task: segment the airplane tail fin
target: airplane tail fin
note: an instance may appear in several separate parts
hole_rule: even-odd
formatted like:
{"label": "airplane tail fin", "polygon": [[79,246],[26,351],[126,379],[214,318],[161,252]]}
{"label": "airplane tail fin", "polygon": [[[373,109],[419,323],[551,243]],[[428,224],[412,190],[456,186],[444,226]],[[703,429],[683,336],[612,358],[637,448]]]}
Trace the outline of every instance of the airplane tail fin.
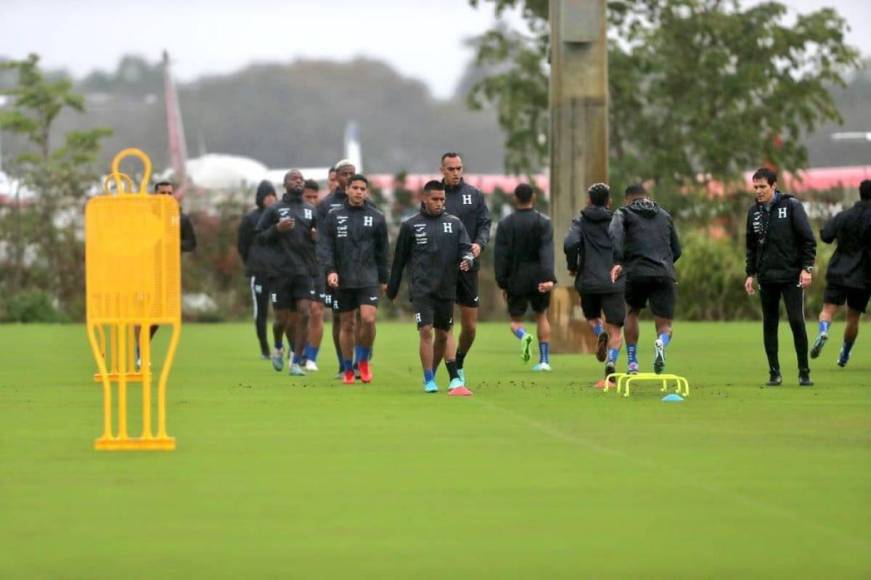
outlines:
{"label": "airplane tail fin", "polygon": [[164,50],[163,54],[164,76],[164,93],[168,138],[171,164],[177,189],[182,193],[187,189],[188,183],[186,171],[187,153],[184,130],[178,98],[171,72],[171,67],[168,52]]}

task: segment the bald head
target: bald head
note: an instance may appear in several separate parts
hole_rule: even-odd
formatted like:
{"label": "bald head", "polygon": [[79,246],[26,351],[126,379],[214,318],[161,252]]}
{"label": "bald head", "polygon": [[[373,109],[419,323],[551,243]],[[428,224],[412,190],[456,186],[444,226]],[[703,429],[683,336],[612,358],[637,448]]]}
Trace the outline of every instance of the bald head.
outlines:
{"label": "bald head", "polygon": [[292,169],[285,174],[284,179],[284,185],[286,192],[294,189],[302,190],[303,188],[305,180],[303,174],[298,169]]}

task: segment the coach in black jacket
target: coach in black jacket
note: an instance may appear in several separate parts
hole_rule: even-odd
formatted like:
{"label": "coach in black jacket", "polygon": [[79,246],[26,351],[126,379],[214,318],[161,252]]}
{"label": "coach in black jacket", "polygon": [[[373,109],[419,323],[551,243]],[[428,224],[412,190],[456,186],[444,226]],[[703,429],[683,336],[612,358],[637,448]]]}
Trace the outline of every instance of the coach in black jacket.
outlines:
{"label": "coach in black jacket", "polygon": [[805,211],[800,201],[776,189],[776,175],[771,169],[761,168],[752,175],[756,202],[748,211],[746,229],[746,272],[745,289],[748,294],[754,294],[754,276],[759,284],[763,315],[764,344],[769,364],[769,386],[779,386],[782,382],[778,353],[779,304],[782,295],[793,336],[798,363],[799,385],[812,386],[808,361],[808,343],[804,315],[804,291],[812,282],[816,249],[816,241]]}
{"label": "coach in black jacket", "polygon": [[[445,189],[445,212],[460,218],[471,241],[471,251],[476,260],[472,269],[468,272],[461,272],[457,280],[456,302],[460,306],[461,318],[461,330],[457,352],[457,364],[463,377],[464,360],[475,339],[477,326],[479,301],[478,258],[490,240],[491,218],[483,194],[476,188],[462,181],[464,169],[462,159],[458,153],[449,152],[442,155],[440,168]],[[437,344],[436,351],[436,365],[442,357]]]}
{"label": "coach in black jacket", "polygon": [[420,213],[401,223],[386,295],[393,301],[398,294],[404,269],[408,266],[410,271],[409,290],[420,336],[420,357],[423,368],[426,393],[438,391],[435,380],[433,329],[437,332],[436,342],[440,342],[446,365],[451,378],[451,395],[471,395],[457,371],[456,347],[451,329],[453,322],[453,303],[456,297],[458,273],[472,270],[474,261],[469,238],[460,219],[444,211],[445,196],[443,183],[431,181],[425,185]]}
{"label": "coach in black jacket", "polygon": [[270,355],[270,351],[266,331],[269,297],[267,275],[267,249],[256,238],[256,228],[264,210],[276,202],[276,193],[274,187],[270,181],[264,179],[258,186],[256,192],[256,208],[244,216],[240,222],[237,238],[237,248],[240,256],[245,266],[245,273],[249,280],[254,311],[255,328],[261,351],[262,357],[268,359]]}
{"label": "coach in black jacket", "polygon": [[826,277],[827,283],[824,295],[824,305],[819,317],[819,333],[810,352],[811,358],[817,358],[826,342],[831,322],[839,307],[847,303],[847,311],[843,345],[836,363],[842,367],[846,366],[854,343],[858,334],[859,323],[871,296],[871,180],[864,180],[860,185],[860,201],[850,208],[841,212],[826,223],[821,232],[821,240],[829,245],[837,240],[837,247],[829,263]]}
{"label": "coach in black jacket", "polygon": [[[327,283],[335,292],[334,303],[341,320],[340,343],[342,348],[344,383],[354,384],[353,353],[356,336],[357,342],[357,357],[361,378],[365,384],[372,380],[368,362],[375,336],[376,309],[381,291],[386,287],[387,275],[388,236],[385,216],[373,206],[365,204],[368,191],[368,181],[363,175],[355,175],[350,179],[345,205],[330,211],[320,229],[318,245],[319,258],[327,277]],[[361,328],[358,333],[356,327],[356,313],[359,309]]]}

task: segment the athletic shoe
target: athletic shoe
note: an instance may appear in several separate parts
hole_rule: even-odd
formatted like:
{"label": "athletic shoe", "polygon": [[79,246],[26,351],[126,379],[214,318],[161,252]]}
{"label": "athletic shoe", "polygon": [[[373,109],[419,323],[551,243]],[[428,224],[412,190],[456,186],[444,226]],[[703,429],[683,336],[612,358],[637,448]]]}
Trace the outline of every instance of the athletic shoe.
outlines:
{"label": "athletic shoe", "polygon": [[465,383],[465,378],[464,369],[457,369],[458,376],[463,383],[464,385]]}
{"label": "athletic shoe", "polygon": [[607,348],[609,340],[609,336],[608,332],[603,330],[598,336],[597,341],[596,357],[599,362],[604,362],[607,357]]}
{"label": "athletic shoe", "polygon": [[473,392],[464,386],[460,386],[453,389],[449,390],[449,396],[472,396]]}
{"label": "athletic shoe", "polygon": [[809,375],[809,371],[804,373],[799,373],[799,386],[806,387],[813,386],[814,384]]}
{"label": "athletic shoe", "polygon": [[548,362],[542,362],[537,364],[532,368],[532,371],[537,372],[550,372],[552,369]]}
{"label": "athletic shoe", "polygon": [[815,359],[820,355],[823,348],[825,344],[828,339],[828,333],[820,333],[816,338],[814,343],[810,351],[810,358]]}
{"label": "athletic shoe", "polygon": [[353,370],[348,370],[343,373],[342,382],[345,384],[355,384],[356,379],[355,374]]}
{"label": "athletic shoe", "polygon": [[779,372],[773,371],[770,374],[769,380],[766,384],[766,386],[774,387],[775,386],[780,386],[782,383],[782,377]]}
{"label": "athletic shoe", "polygon": [[308,371],[309,372],[316,372],[320,370],[314,360],[307,360],[305,363],[304,370]]}
{"label": "athletic shoe", "polygon": [[614,361],[607,361],[605,367],[605,373],[606,377],[609,375],[616,373],[616,366]]}
{"label": "athletic shoe", "polygon": [[655,374],[661,374],[665,367],[665,356],[664,352],[665,348],[662,340],[658,339],[655,342],[655,356],[653,365]]}
{"label": "athletic shoe", "polygon": [[845,354],[843,347],[839,354],[838,360],[837,361],[837,365],[842,368],[846,366],[848,362],[850,357],[849,353]]}
{"label": "athletic shoe", "polygon": [[451,391],[458,388],[464,387],[464,383],[462,379],[458,377],[459,378],[452,379],[449,384],[449,391]]}
{"label": "athletic shoe", "polygon": [[639,364],[636,362],[629,362],[627,368],[627,374],[633,375],[638,374],[639,370]]}
{"label": "athletic shoe", "polygon": [[273,352],[271,359],[273,367],[276,372],[280,372],[283,368],[284,364],[284,349],[279,349],[275,348]]}
{"label": "athletic shoe", "polygon": [[531,357],[531,348],[534,338],[531,334],[527,333],[520,339],[521,343],[521,357],[524,362],[528,362]]}
{"label": "athletic shoe", "polygon": [[434,393],[438,392],[438,387],[434,380],[426,382],[425,381],[424,388],[425,392],[428,393]]}
{"label": "athletic shoe", "polygon": [[306,373],[298,363],[295,363],[290,366],[289,375],[292,376],[306,376]]}
{"label": "athletic shoe", "polygon": [[271,360],[271,357],[269,353],[262,353],[260,358],[262,359],[260,360]]}
{"label": "athletic shoe", "polygon": [[353,368],[354,375],[356,380],[361,380],[361,371],[360,373],[359,363],[354,363]]}
{"label": "athletic shoe", "polygon": [[361,361],[359,364],[359,370],[360,378],[363,383],[371,383],[373,376],[368,361]]}

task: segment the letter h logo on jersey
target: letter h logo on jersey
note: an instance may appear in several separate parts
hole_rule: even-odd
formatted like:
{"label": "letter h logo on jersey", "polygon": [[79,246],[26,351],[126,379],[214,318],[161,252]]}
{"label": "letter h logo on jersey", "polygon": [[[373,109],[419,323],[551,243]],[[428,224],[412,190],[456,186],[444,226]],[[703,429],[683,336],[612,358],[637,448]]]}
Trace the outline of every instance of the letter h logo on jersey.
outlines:
{"label": "letter h logo on jersey", "polygon": [[778,208],[778,217],[779,219],[783,219],[787,217],[787,208],[785,207],[780,207],[782,208]]}
{"label": "letter h logo on jersey", "polygon": [[462,201],[464,205],[471,205],[472,203],[472,195],[470,194],[463,194],[462,197]]}
{"label": "letter h logo on jersey", "polygon": [[363,223],[364,227],[372,227],[373,223],[373,217],[371,216],[364,216]]}
{"label": "letter h logo on jersey", "polygon": [[304,212],[305,219],[309,220],[312,219],[312,210],[305,207]]}
{"label": "letter h logo on jersey", "polygon": [[453,233],[452,230],[452,223],[448,222],[443,222],[444,233]]}

